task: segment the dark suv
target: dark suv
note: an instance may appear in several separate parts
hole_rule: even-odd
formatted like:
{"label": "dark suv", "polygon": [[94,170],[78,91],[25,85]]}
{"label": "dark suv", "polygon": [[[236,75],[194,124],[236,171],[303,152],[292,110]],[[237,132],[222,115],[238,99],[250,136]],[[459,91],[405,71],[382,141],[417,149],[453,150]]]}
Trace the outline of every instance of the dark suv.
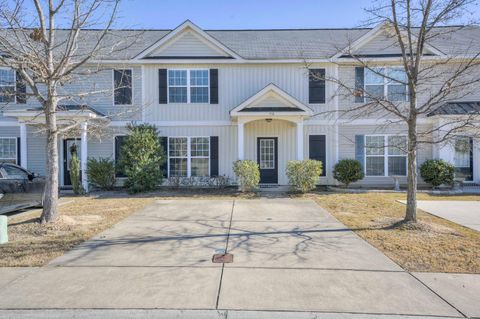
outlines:
{"label": "dark suv", "polygon": [[0,214],[11,212],[25,208],[37,206],[42,206],[45,186],[45,179],[17,165],[9,163],[0,163]]}

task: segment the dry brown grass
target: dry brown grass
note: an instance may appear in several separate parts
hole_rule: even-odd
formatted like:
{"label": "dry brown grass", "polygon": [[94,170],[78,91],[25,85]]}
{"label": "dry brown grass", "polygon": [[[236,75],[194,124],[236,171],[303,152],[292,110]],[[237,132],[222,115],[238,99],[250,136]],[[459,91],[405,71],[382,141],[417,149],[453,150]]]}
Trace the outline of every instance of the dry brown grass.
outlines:
{"label": "dry brown grass", "polygon": [[[404,218],[405,206],[396,200],[405,200],[405,195],[390,193],[365,193],[363,194],[328,194],[314,195],[315,200],[348,227],[352,228],[356,233],[404,268],[410,271],[443,272],[480,273],[480,233],[422,211],[418,211],[418,224],[396,224]],[[480,200],[480,196],[436,196],[425,194],[419,194],[419,200]]]}
{"label": "dry brown grass", "polygon": [[74,197],[65,199],[73,201],[59,207],[59,215],[58,220],[51,224],[43,225],[39,224],[40,209],[25,216],[14,217],[9,220],[8,230],[10,243],[0,246],[0,266],[40,266],[57,257],[98,233],[108,228],[137,210],[152,202],[154,198],[115,198]]}
{"label": "dry brown grass", "polygon": [[68,202],[64,205],[59,206],[59,216],[56,222],[42,226],[39,222],[41,210],[35,210],[30,213],[23,214],[9,219],[8,231],[9,235],[9,243],[0,247],[0,267],[41,266],[97,234],[105,230],[136,211],[151,203],[156,199],[177,199],[188,198],[192,199],[223,198],[254,198],[256,194],[240,194],[233,188],[225,189],[192,189],[188,190],[166,189],[153,193],[134,196],[121,192],[94,193],[88,197],[63,197],[62,200]]}

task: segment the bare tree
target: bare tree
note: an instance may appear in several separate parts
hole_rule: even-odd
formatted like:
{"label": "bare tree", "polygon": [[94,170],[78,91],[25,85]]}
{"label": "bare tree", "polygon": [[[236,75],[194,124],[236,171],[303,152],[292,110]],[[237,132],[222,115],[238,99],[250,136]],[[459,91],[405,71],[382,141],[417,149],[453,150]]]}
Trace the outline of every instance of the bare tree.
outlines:
{"label": "bare tree", "polygon": [[45,129],[47,140],[47,173],[44,206],[41,218],[42,223],[53,221],[57,214],[58,190],[59,186],[58,175],[58,139],[61,134],[78,129],[79,124],[75,121],[59,123],[57,116],[60,104],[97,93],[93,91],[80,93],[63,89],[64,86],[80,80],[88,82],[88,77],[101,69],[94,62],[115,52],[126,49],[134,41],[128,41],[124,38],[115,37],[110,31],[116,17],[120,0],[50,0],[46,1],[36,0],[31,1],[16,0],[0,2],[0,21],[2,28],[0,32],[0,64],[15,70],[28,89],[27,97],[37,101],[41,107],[41,116],[45,117]]}
{"label": "bare tree", "polygon": [[[381,57],[373,57],[359,53],[353,41],[337,55],[338,66],[342,66],[339,60],[350,61],[350,67],[359,66],[372,75],[405,89],[390,95],[375,91],[334,76],[324,76],[324,80],[333,82],[338,85],[338,95],[350,98],[360,98],[361,103],[338,111],[338,118],[353,120],[358,118],[373,117],[384,120],[385,125],[406,125],[408,132],[406,145],[395,145],[407,153],[407,202],[404,222],[416,222],[417,196],[417,153],[421,145],[447,143],[455,136],[467,133],[471,136],[479,136],[480,119],[478,112],[468,112],[464,114],[443,116],[442,120],[438,125],[427,128],[419,127],[419,120],[429,117],[447,102],[464,99],[476,92],[480,83],[480,47],[477,43],[479,39],[472,39],[470,43],[462,43],[461,51],[452,43],[450,52],[442,52],[430,44],[434,41],[448,41],[461,32],[477,27],[470,20],[461,26],[447,26],[466,16],[471,8],[477,4],[472,0],[384,0],[375,2],[374,7],[366,10],[371,18],[367,23],[376,26],[386,37],[385,51],[395,47],[400,53]],[[397,74],[389,71],[389,66],[398,66],[403,72]]]}

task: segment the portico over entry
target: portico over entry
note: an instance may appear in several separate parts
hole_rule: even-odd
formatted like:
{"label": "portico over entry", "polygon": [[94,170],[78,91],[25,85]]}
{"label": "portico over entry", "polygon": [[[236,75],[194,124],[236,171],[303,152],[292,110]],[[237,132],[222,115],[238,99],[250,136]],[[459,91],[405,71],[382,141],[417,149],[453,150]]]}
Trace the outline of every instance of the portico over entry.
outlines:
{"label": "portico over entry", "polygon": [[[57,122],[60,129],[70,127],[74,130],[77,135],[73,138],[67,138],[67,136],[62,136],[63,140],[59,146],[62,151],[59,155],[60,173],[61,186],[67,186],[71,185],[66,182],[69,178],[69,158],[70,154],[67,147],[74,143],[79,146],[77,151],[80,159],[82,187],[88,191],[87,165],[88,147],[88,122],[103,120],[106,117],[101,113],[85,105],[59,105],[56,112]],[[39,127],[45,125],[45,115],[42,108],[28,108],[30,109],[10,110],[4,111],[3,114],[6,117],[16,118],[20,127],[20,150],[21,156],[19,164],[27,169],[28,164],[27,132],[28,128]],[[38,134],[42,134],[40,129]]]}
{"label": "portico over entry", "polygon": [[274,84],[269,84],[261,90],[230,111],[231,118],[237,123],[238,160],[248,159],[257,161],[260,167],[261,183],[278,183],[280,178],[280,182],[285,182],[284,173],[287,160],[304,160],[304,120],[313,115],[313,111],[308,107]]}

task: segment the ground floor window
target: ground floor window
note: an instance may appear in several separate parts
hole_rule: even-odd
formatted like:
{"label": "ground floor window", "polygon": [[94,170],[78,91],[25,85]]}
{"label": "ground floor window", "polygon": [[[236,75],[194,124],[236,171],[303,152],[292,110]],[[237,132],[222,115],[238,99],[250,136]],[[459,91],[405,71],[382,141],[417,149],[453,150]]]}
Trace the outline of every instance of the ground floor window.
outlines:
{"label": "ground floor window", "polygon": [[406,157],[407,140],[406,136],[386,135],[365,135],[365,172],[366,176],[406,176],[407,168],[407,155]]}
{"label": "ground floor window", "polygon": [[0,138],[0,162],[7,162],[17,164],[17,138],[12,138],[8,137],[10,138]]}
{"label": "ground floor window", "polygon": [[209,176],[210,156],[210,137],[169,137],[168,144],[168,168],[170,177],[202,177]]}
{"label": "ground floor window", "polygon": [[455,138],[454,143],[455,153],[454,157],[455,171],[455,176],[458,178],[463,178],[467,181],[473,181],[473,140],[471,137],[461,136]]}

